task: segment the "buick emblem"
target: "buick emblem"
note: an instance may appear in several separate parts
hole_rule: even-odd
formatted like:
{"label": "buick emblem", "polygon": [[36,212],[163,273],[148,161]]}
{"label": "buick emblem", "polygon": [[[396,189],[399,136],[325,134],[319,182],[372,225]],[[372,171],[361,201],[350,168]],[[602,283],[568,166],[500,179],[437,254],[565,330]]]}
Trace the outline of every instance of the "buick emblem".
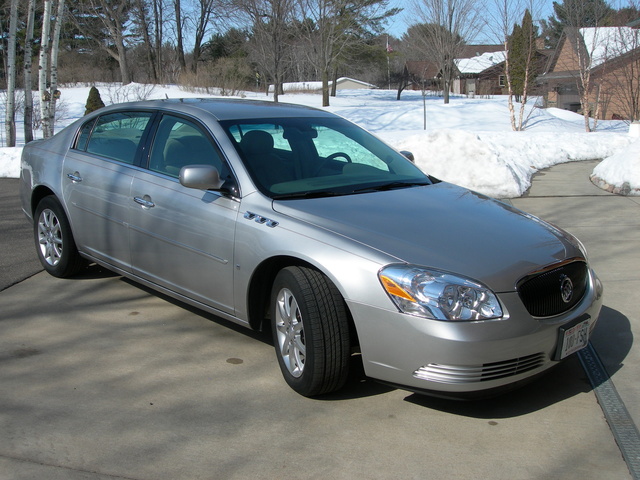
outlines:
{"label": "buick emblem", "polygon": [[571,300],[573,295],[574,289],[573,283],[569,277],[565,275],[560,276],[561,285],[560,289],[561,291],[561,296],[564,303],[569,303]]}

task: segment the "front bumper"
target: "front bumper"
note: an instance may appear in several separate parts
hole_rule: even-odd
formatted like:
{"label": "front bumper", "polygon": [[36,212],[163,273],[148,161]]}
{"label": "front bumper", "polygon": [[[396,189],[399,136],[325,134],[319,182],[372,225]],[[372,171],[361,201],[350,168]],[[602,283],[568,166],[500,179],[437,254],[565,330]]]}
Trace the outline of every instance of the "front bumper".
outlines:
{"label": "front bumper", "polygon": [[549,318],[536,318],[531,316],[524,307],[517,293],[499,294],[506,315],[498,320],[475,322],[451,322],[430,320],[348,301],[358,334],[365,372],[370,377],[411,390],[446,393],[450,394],[487,391],[518,383],[537,375],[558,363],[555,359],[560,336],[559,328],[589,318],[589,336],[594,329],[601,309],[603,288],[594,272],[590,271],[589,286],[582,300],[570,311],[558,316]]}

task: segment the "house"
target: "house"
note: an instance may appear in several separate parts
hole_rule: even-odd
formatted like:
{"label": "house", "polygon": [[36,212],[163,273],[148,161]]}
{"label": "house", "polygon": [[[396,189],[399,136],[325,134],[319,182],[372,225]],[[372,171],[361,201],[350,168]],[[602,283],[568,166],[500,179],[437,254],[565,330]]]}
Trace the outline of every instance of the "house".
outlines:
{"label": "house", "polygon": [[[465,45],[460,53],[460,57],[454,60],[456,70],[454,74],[454,83],[452,87],[453,93],[473,95],[483,93],[493,93],[484,91],[484,86],[491,85],[490,89],[494,91],[499,82],[499,77],[503,71],[495,67],[504,61],[504,45]],[[427,60],[423,61],[406,61],[404,68],[399,92],[408,87],[417,90],[423,89],[437,91],[442,90],[441,80],[442,73],[437,62]]]}
{"label": "house", "polygon": [[640,116],[640,32],[636,21],[634,26],[613,27],[565,28],[555,55],[551,57],[544,74],[538,77],[537,82],[544,87],[545,106],[560,108],[577,112],[581,111],[580,93],[584,85],[581,79],[581,74],[589,74],[590,86],[587,92],[590,114],[595,116],[596,110],[600,119],[614,119],[638,120]]}
{"label": "house", "polygon": [[[466,45],[454,61],[456,70],[452,87],[452,93],[470,96],[483,95],[501,95],[508,94],[504,73],[506,56],[504,45]],[[441,73],[436,63],[427,61],[419,62],[406,62],[404,77],[408,83],[415,89],[420,89],[424,83],[427,90],[432,89],[436,90],[441,89],[440,83]],[[543,71],[551,51],[537,48],[535,53],[534,64],[535,75]]]}
{"label": "house", "polygon": [[[283,88],[285,92],[312,92],[316,93],[322,90],[322,81],[310,81],[308,82],[292,82],[283,84]],[[346,77],[341,77],[336,80],[336,90],[373,89],[379,88],[377,86],[358,80]],[[269,86],[269,93],[274,91],[273,84]],[[333,82],[329,80],[329,88],[331,88]]]}
{"label": "house", "polygon": [[504,80],[504,64],[506,57],[506,52],[503,46],[495,46],[501,49],[493,51],[477,52],[473,57],[462,57],[455,60],[455,63],[458,70],[458,75],[453,84],[453,93],[464,94],[469,96],[482,95],[490,95],[503,94]]}

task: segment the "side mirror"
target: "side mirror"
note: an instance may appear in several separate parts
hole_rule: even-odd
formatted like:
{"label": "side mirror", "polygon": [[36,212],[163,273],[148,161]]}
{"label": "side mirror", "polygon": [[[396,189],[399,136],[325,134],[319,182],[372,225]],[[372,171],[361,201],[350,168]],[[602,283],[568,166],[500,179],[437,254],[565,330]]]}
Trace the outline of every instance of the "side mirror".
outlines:
{"label": "side mirror", "polygon": [[400,151],[400,153],[413,163],[415,163],[415,159],[413,153],[408,151]]}
{"label": "side mirror", "polygon": [[189,165],[181,168],[179,176],[179,180],[182,185],[188,188],[210,190],[220,190],[224,182],[220,177],[219,171],[214,167],[210,165]]}

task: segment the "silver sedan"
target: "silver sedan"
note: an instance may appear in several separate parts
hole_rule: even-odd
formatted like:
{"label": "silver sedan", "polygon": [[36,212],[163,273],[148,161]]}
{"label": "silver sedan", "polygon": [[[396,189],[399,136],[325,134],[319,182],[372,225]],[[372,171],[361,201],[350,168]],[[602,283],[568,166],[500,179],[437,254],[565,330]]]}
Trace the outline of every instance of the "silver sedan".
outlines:
{"label": "silver sedan", "polygon": [[24,212],[33,221],[36,250],[44,269],[58,278],[76,274],[89,263],[95,263],[221,317],[254,329],[271,328],[279,367],[287,383],[302,395],[313,396],[338,390],[344,385],[355,356],[360,356],[367,376],[410,390],[451,397],[491,394],[530,379],[586,345],[602,306],[602,285],[589,265],[583,245],[570,234],[510,206],[426,175],[404,156],[359,127],[326,111],[297,106],[237,100],[192,99],[139,102],[106,107],[77,121],[50,139],[29,143],[22,154],[21,197]]}

